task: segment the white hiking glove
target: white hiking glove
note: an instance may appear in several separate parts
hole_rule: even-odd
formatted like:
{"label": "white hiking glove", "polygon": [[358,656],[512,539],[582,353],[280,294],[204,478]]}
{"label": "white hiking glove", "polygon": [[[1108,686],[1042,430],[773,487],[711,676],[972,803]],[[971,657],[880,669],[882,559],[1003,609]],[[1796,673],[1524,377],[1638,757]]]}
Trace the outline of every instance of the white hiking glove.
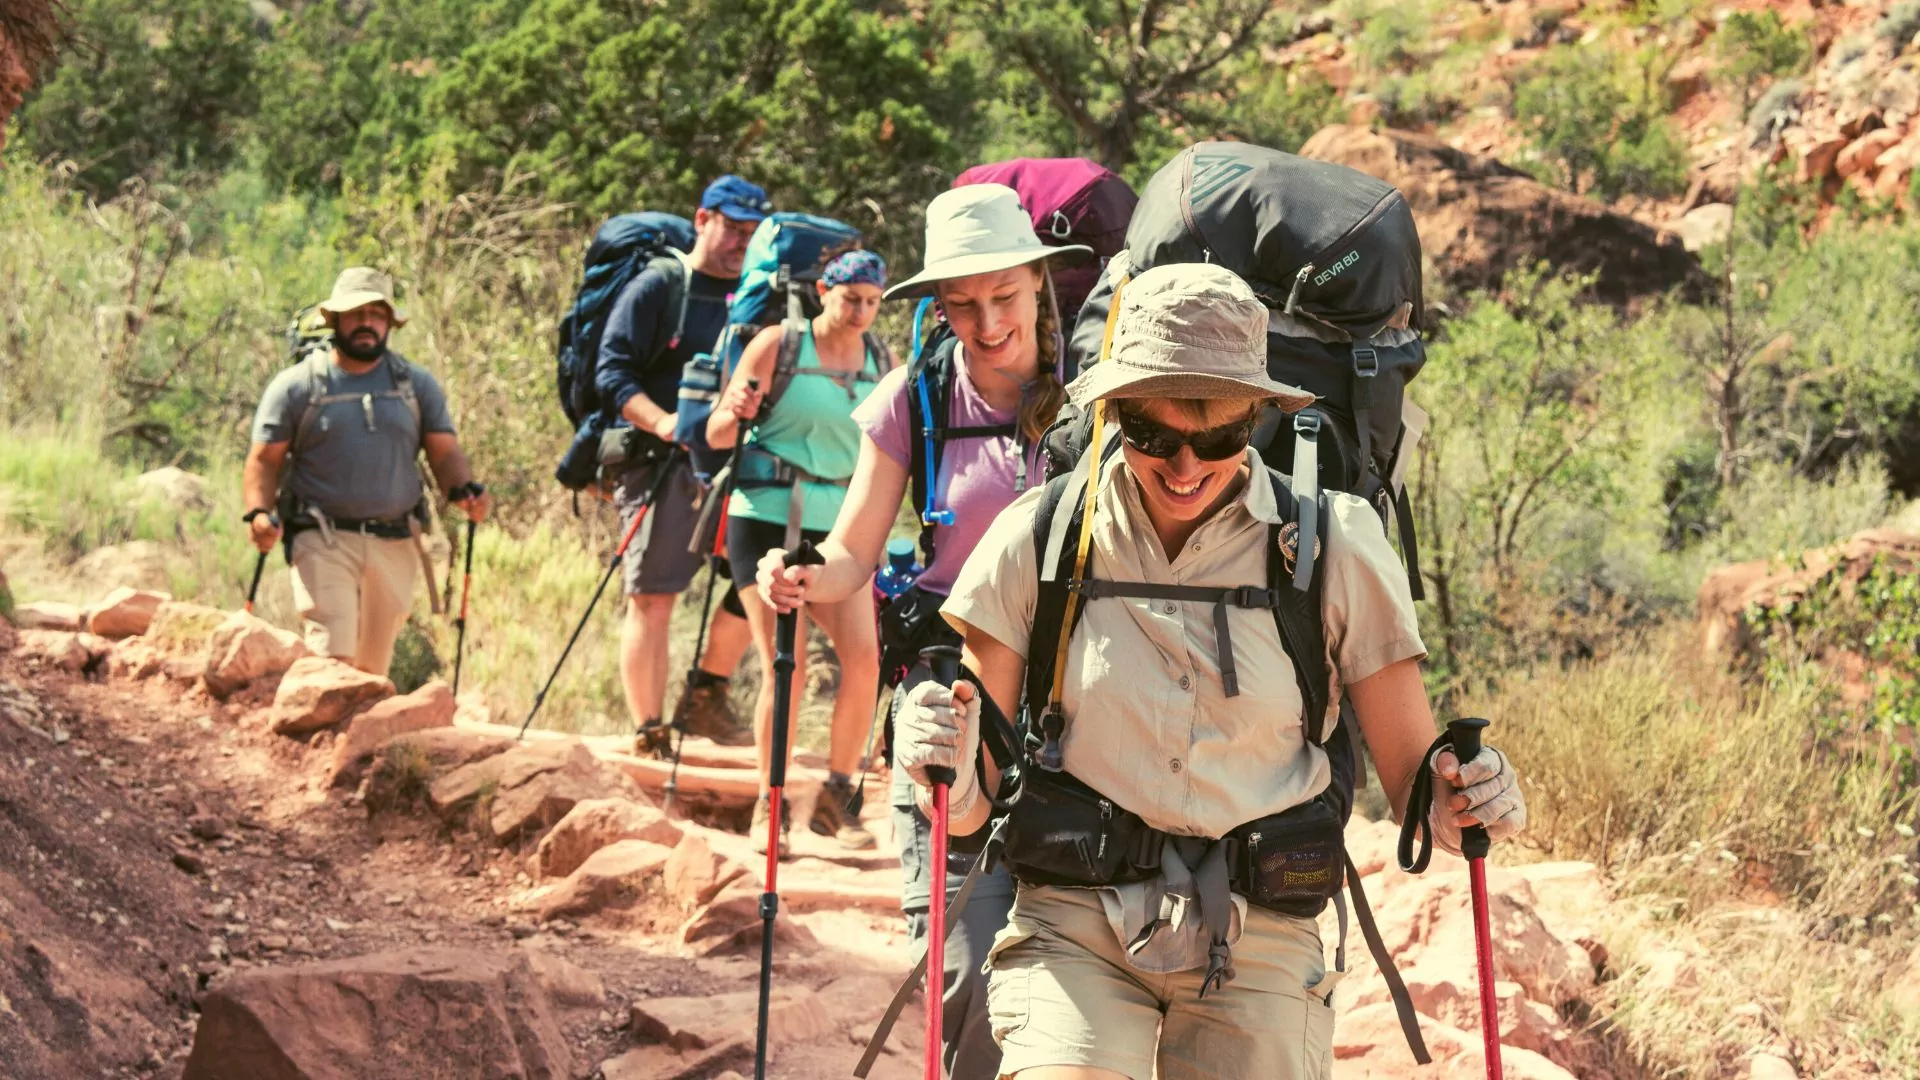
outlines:
{"label": "white hiking glove", "polygon": [[1477,756],[1464,767],[1459,766],[1453,749],[1447,746],[1435,751],[1429,763],[1434,775],[1443,782],[1436,785],[1427,820],[1435,843],[1452,854],[1461,854],[1462,828],[1477,824],[1486,828],[1490,841],[1498,842],[1519,834],[1526,825],[1526,808],[1515,770],[1504,754],[1490,746],[1483,746]]}
{"label": "white hiking glove", "polygon": [[980,792],[975,770],[979,747],[980,693],[970,682],[958,682],[952,690],[929,679],[910,690],[895,719],[895,763],[921,788],[931,790],[928,768],[943,766],[954,770],[955,778],[949,789],[949,816],[956,819],[965,817],[974,807]]}

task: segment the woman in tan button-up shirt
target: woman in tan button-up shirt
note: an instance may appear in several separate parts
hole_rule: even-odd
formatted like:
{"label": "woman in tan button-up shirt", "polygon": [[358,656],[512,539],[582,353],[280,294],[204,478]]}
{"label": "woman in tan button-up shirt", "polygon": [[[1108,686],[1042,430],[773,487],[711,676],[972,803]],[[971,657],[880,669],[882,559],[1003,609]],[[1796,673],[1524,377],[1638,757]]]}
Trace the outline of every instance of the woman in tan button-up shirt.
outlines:
{"label": "woman in tan button-up shirt", "polygon": [[[1315,922],[1230,899],[1231,981],[1201,997],[1209,951],[1198,903],[1171,912],[1160,903],[1168,883],[1157,880],[1089,889],[1021,883],[1011,920],[991,951],[989,1007],[1004,1056],[1001,1074],[1028,1080],[1068,1080],[1326,1077],[1331,1069],[1332,991]],[[1148,270],[1122,291],[1109,359],[1090,368],[1068,390],[1078,406],[1103,409],[1123,448],[1095,469],[1089,577],[1162,586],[1267,587],[1267,539],[1282,518],[1274,478],[1246,446],[1255,410],[1269,400],[1297,410],[1311,397],[1265,376],[1266,311],[1241,280],[1219,267],[1192,265]],[[1087,602],[1067,644],[1062,749],[1066,773],[1173,837],[1221,838],[1238,825],[1312,801],[1331,783],[1327,753],[1304,736],[1302,696],[1271,609],[1231,608],[1227,617],[1239,694],[1225,688],[1212,603],[1108,596]],[[1425,653],[1404,574],[1375,513],[1361,499],[1335,494],[1326,528],[1323,619],[1335,686],[1326,723],[1335,724],[1343,688],[1398,818],[1436,730],[1417,665]],[[1037,489],[1006,509],[968,560],[942,613],[965,635],[968,663],[994,701],[1011,706],[1020,699],[1042,568],[1034,540]],[[950,689],[927,683],[911,695],[898,722],[897,763],[924,786],[928,766],[954,767],[951,833],[976,833],[989,817],[975,774],[979,724],[978,690],[964,682]],[[1484,752],[1463,770],[1442,750],[1432,828],[1438,842],[1457,851],[1461,826],[1482,823],[1497,841],[1524,826],[1524,806],[1505,755]]]}

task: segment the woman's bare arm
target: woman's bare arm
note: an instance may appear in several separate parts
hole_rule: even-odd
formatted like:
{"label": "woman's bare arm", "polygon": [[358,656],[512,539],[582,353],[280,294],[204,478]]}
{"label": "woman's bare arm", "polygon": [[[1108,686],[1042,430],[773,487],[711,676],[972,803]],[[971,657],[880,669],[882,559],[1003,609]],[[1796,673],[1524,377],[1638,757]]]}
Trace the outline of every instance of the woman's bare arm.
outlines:
{"label": "woman's bare arm", "polygon": [[1399,661],[1347,687],[1364,740],[1372,754],[1377,774],[1390,803],[1395,821],[1403,821],[1412,783],[1437,732],[1417,659]]}
{"label": "woman's bare arm", "polygon": [[[756,415],[777,363],[783,330],[779,325],[763,329],[747,346],[739,363],[724,386],[720,400],[710,415],[707,425],[707,441],[714,449],[728,449],[736,444],[742,422]],[[749,389],[749,379],[757,383],[757,389]]]}

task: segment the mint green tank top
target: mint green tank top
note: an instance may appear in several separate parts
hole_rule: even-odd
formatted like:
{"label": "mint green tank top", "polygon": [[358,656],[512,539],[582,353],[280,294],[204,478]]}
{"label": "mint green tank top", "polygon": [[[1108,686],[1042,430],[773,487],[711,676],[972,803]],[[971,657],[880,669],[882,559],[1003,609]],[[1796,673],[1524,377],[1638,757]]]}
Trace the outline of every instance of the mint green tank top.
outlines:
{"label": "mint green tank top", "polygon": [[801,529],[828,531],[836,519],[858,459],[862,434],[851,414],[869,396],[877,384],[884,359],[868,354],[858,372],[829,371],[820,366],[810,320],[802,335],[794,375],[778,402],[748,437],[739,480],[728,506],[728,514],[746,519],[786,525],[792,496],[789,485],[755,486],[752,480],[767,476],[772,465],[764,456],[769,454],[819,480],[799,479],[804,498]]}

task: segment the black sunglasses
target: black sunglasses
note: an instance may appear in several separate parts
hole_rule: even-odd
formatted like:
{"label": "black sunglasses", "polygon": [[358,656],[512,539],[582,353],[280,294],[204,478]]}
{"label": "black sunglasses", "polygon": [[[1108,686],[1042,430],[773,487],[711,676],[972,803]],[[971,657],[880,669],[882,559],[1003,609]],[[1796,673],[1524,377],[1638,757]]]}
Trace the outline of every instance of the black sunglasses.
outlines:
{"label": "black sunglasses", "polygon": [[1226,460],[1242,454],[1249,443],[1255,424],[1254,417],[1194,433],[1184,433],[1123,409],[1117,415],[1122,436],[1127,445],[1139,452],[1157,459],[1169,459],[1177,455],[1183,446],[1189,446],[1200,460],[1212,462]]}

